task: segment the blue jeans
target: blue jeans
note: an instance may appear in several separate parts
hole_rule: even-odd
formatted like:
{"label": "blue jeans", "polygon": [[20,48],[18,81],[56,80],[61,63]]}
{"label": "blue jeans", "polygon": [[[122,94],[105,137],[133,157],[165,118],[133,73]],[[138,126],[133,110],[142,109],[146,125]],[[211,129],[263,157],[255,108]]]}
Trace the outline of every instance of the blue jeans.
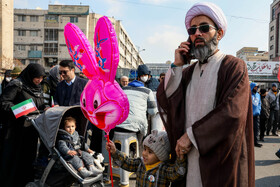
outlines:
{"label": "blue jeans", "polygon": [[257,139],[258,135],[259,121],[259,116],[253,116],[253,123],[254,137],[254,144],[258,143],[258,137]]}

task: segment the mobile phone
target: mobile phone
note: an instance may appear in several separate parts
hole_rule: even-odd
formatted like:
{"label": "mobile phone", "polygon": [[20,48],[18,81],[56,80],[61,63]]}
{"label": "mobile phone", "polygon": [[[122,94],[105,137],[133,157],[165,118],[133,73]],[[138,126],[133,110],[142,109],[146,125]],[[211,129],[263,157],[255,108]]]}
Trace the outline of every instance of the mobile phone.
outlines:
{"label": "mobile phone", "polygon": [[188,54],[184,55],[183,56],[184,60],[184,64],[189,64],[191,59],[194,59],[195,58],[193,52],[193,44],[190,38],[190,36],[187,41],[191,44],[189,46],[189,50]]}

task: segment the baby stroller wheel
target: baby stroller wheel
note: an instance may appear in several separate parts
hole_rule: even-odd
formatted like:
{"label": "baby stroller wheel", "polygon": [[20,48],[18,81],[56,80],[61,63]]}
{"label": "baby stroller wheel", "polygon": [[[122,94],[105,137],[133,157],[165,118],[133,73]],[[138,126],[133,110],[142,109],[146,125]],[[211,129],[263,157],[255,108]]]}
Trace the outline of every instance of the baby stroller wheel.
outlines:
{"label": "baby stroller wheel", "polygon": [[104,187],[103,183],[96,183],[92,185],[90,186],[92,187]]}
{"label": "baby stroller wheel", "polygon": [[39,187],[39,182],[38,184],[35,182],[30,182],[28,183],[27,183],[25,187]]}

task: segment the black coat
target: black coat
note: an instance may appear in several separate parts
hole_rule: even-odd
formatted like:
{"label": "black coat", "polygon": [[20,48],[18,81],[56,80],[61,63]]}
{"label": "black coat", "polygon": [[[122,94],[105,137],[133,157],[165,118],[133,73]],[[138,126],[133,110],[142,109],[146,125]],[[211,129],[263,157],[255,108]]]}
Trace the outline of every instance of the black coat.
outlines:
{"label": "black coat", "polygon": [[[1,118],[4,119],[4,128],[1,129],[0,170],[0,176],[1,186],[9,187],[10,186],[24,186],[28,182],[34,180],[34,176],[33,163],[36,157],[38,134],[33,126],[24,127],[25,115],[16,119],[12,112],[11,107],[25,100],[32,98],[36,106],[39,110],[43,110],[45,108],[42,91],[38,85],[34,85],[31,80],[36,76],[44,76],[44,69],[37,64],[28,66],[26,71],[21,74],[18,79],[13,80],[5,89],[0,98],[1,106]],[[31,75],[32,70],[36,70],[36,73]]]}
{"label": "black coat", "polygon": [[[73,86],[69,103],[70,104],[66,106],[69,106],[80,105],[80,97],[82,92],[84,88],[87,83],[87,80],[85,79],[79,78],[81,77],[76,76],[76,78],[73,84]],[[58,83],[56,91],[54,98],[54,101],[55,105],[64,106],[63,104],[65,95],[66,95],[66,89],[68,86],[65,81],[60,81],[62,82]]]}
{"label": "black coat", "polygon": [[158,80],[152,77],[145,83],[145,87],[146,87],[150,89],[155,92],[156,92],[158,87],[160,83]]}

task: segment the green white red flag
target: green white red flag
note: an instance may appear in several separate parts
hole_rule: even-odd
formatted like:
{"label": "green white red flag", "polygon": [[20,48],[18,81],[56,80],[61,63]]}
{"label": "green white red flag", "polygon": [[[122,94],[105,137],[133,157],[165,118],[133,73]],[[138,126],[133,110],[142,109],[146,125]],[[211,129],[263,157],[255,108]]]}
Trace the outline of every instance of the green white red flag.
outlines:
{"label": "green white red flag", "polygon": [[54,107],[54,100],[52,95],[51,98],[51,107]]}
{"label": "green white red flag", "polygon": [[29,113],[34,111],[37,110],[36,106],[32,99],[33,98],[26,100],[16,105],[15,105],[12,107],[11,108],[16,118],[18,118],[24,115],[30,114]]}

